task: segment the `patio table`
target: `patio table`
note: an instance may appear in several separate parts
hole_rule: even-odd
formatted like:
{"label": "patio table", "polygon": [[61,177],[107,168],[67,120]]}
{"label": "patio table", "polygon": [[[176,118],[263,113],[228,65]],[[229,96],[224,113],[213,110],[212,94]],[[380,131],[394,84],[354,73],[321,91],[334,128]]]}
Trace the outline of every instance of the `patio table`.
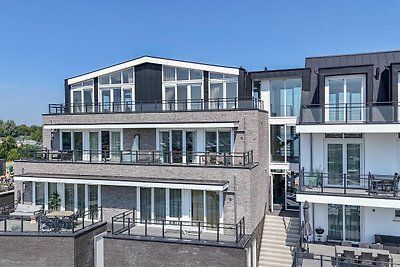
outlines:
{"label": "patio table", "polygon": [[70,217],[75,213],[72,211],[51,211],[53,212],[49,212],[46,216],[49,218],[57,218]]}
{"label": "patio table", "polygon": [[375,258],[376,258],[378,254],[387,255],[388,255],[390,260],[392,260],[392,257],[389,251],[387,250],[372,249],[368,248],[352,247],[336,245],[335,248],[335,252],[336,258],[344,253],[344,250],[350,251],[354,251],[355,256],[361,256],[362,251],[363,252],[368,253],[372,253],[372,257]]}

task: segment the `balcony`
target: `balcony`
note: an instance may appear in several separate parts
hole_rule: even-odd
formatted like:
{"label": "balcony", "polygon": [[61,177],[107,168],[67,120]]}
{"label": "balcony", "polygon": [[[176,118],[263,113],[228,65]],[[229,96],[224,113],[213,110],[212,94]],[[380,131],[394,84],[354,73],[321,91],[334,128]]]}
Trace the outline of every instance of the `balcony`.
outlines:
{"label": "balcony", "polygon": [[400,107],[398,102],[377,102],[375,103],[358,103],[340,104],[310,105],[302,106],[300,120],[300,124],[341,124],[364,123],[398,123],[398,112]]}
{"label": "balcony", "polygon": [[243,217],[237,224],[213,223],[209,223],[202,221],[169,220],[161,219],[157,220],[151,219],[146,219],[136,218],[136,210],[130,210],[117,215],[112,218],[112,234],[116,236],[120,236],[146,240],[165,240],[184,243],[193,243],[197,244],[201,243],[226,246],[239,246],[243,243],[245,235],[245,221]]}
{"label": "balcony", "polygon": [[21,161],[36,162],[69,162],[92,163],[110,163],[121,164],[144,165],[170,165],[205,166],[228,167],[250,167],[254,165],[253,156],[253,151],[243,152],[192,152],[170,151],[157,151],[153,150],[145,151],[133,151],[129,150],[125,151],[93,150],[56,151],[42,150],[44,151],[33,151],[21,157]]}
{"label": "balcony", "polygon": [[263,109],[263,102],[256,98],[238,99],[240,98],[219,98],[206,100],[200,99],[196,100],[190,99],[186,100],[162,101],[147,102],[141,101],[131,101],[119,102],[87,103],[61,104],[49,104],[49,114],[86,114],[119,113],[132,113],[155,112],[165,112],[188,111],[201,111],[208,110],[212,111],[219,110],[234,110]]}
{"label": "balcony", "polygon": [[321,194],[341,196],[355,196],[364,197],[381,198],[400,199],[399,188],[400,176],[396,173],[393,175],[371,174],[359,174],[343,173],[345,174],[330,173],[300,172],[299,189],[299,193],[310,194]]}

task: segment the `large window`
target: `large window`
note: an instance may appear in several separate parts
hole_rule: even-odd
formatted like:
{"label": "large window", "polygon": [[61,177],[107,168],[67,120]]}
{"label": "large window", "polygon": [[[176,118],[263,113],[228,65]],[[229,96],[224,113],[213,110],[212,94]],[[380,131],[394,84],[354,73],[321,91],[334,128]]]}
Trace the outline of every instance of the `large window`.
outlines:
{"label": "large window", "polygon": [[71,111],[74,113],[89,112],[93,112],[94,110],[94,85],[93,80],[88,80],[86,81],[73,84],[70,86],[71,90]]}
{"label": "large window", "polygon": [[227,153],[232,152],[233,145],[232,142],[232,136],[231,131],[218,130],[216,131],[206,131],[205,134],[205,149],[207,152],[220,153]]}
{"label": "large window", "polygon": [[100,108],[100,112],[129,112],[135,110],[133,89],[134,87],[134,74],[133,67],[125,70],[99,77],[99,102],[101,103]]}
{"label": "large window", "polygon": [[299,135],[295,131],[295,126],[281,125],[271,125],[271,162],[280,162],[299,163]]}
{"label": "large window", "polygon": [[338,241],[342,240],[346,240],[354,242],[360,242],[360,206],[345,206],[333,204],[328,204],[328,240],[334,240]]}
{"label": "large window", "polygon": [[238,104],[237,100],[238,96],[238,77],[235,75],[224,74],[220,73],[216,73],[210,72],[209,77],[210,81],[209,88],[209,109],[231,109],[238,108]]}
{"label": "large window", "polygon": [[327,146],[327,168],[329,177],[328,178],[328,184],[333,185],[343,185],[343,174],[346,173],[347,180],[346,183],[347,186],[353,185],[360,186],[360,178],[362,162],[361,159],[361,143],[328,143]]}
{"label": "large window", "polygon": [[158,148],[162,153],[160,160],[166,163],[193,163],[196,159],[196,155],[192,152],[197,152],[197,132],[194,130],[167,130],[159,132]]}
{"label": "large window", "polygon": [[45,200],[45,183],[43,182],[36,182],[35,185],[35,189],[34,187],[35,193],[35,200],[34,200],[36,205],[44,205],[45,203],[44,198]]}
{"label": "large window", "polygon": [[365,100],[365,75],[350,75],[346,76],[339,76],[327,77],[325,80],[325,102],[326,106],[325,113],[325,121],[335,122],[336,121],[340,122],[345,121],[363,121],[365,118],[365,110],[364,106]]}
{"label": "large window", "polygon": [[299,116],[300,111],[301,97],[302,79],[281,79],[277,80],[270,80],[270,87],[271,96],[270,98],[271,106],[270,115],[276,117]]}
{"label": "large window", "polygon": [[203,72],[199,70],[188,69],[165,66],[163,68],[163,79],[164,83],[163,90],[163,103],[164,101],[163,110],[195,110],[200,109],[203,105],[202,87],[203,83]]}

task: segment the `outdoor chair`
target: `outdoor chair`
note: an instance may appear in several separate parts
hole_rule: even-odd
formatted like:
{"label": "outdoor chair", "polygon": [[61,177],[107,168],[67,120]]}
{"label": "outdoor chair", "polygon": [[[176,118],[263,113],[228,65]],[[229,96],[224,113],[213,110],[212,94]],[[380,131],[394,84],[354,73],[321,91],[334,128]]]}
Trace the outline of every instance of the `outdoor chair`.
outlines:
{"label": "outdoor chair", "polygon": [[46,217],[44,214],[40,213],[38,215],[39,218],[38,223],[40,223],[40,230],[43,231],[53,231],[55,225],[53,221]]}
{"label": "outdoor chair", "polygon": [[362,248],[370,248],[370,245],[367,243],[359,243],[359,247]]}
{"label": "outdoor chair", "polygon": [[355,256],[354,251],[352,251],[344,250],[343,257],[346,258],[355,258]]}
{"label": "outdoor chair", "polygon": [[352,247],[352,243],[348,241],[342,241],[341,243],[341,247],[342,246]]}
{"label": "outdoor chair", "polygon": [[380,254],[378,253],[376,261],[377,261],[377,266],[384,267],[389,266],[389,255],[384,254]]}
{"label": "outdoor chair", "polygon": [[372,265],[373,258],[372,256],[372,252],[361,252],[360,263],[363,265]]}
{"label": "outdoor chair", "polygon": [[383,244],[377,243],[373,244],[372,245],[372,249],[384,250],[383,249]]}

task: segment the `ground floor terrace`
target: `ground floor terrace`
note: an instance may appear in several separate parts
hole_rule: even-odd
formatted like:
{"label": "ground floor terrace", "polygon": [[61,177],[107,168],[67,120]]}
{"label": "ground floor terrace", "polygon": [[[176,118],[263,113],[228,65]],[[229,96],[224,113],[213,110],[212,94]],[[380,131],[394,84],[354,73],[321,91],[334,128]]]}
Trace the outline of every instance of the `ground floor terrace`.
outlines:
{"label": "ground floor terrace", "polygon": [[[399,227],[400,225],[400,219],[399,200],[385,199],[369,199],[345,197],[323,196],[324,200],[318,203],[310,202],[314,200],[306,195],[299,194],[298,197],[302,202],[302,221],[304,221],[305,213],[309,214],[309,222],[312,230],[307,237],[308,241],[324,243],[339,243],[342,241],[347,241],[355,245],[366,243],[370,246],[375,243],[383,243],[384,246],[391,246],[395,253],[400,252],[400,242],[397,241],[400,235]],[[384,237],[393,237],[396,242],[381,240],[382,235]],[[304,199],[310,199],[309,208],[304,209]]]}
{"label": "ground floor terrace", "polygon": [[[228,183],[224,181],[191,181],[172,180],[156,181],[152,179],[140,179],[136,181],[128,180],[102,180],[98,177],[89,179],[54,178],[42,177],[16,176],[16,182],[22,193],[22,198],[21,202],[36,205],[42,205],[45,212],[49,210],[54,200],[54,193],[58,194],[58,205],[57,209],[61,211],[86,212],[99,209],[101,207],[103,219],[109,223],[109,229],[115,222],[115,230],[124,229],[121,233],[129,230],[132,234],[140,230],[145,235],[151,234],[150,226],[156,230],[163,227],[174,234],[189,236],[200,228],[202,234],[209,232],[214,236],[231,231],[234,241],[236,241],[237,224],[244,220],[244,215],[242,211],[235,208],[235,193],[227,191]],[[114,216],[131,211],[130,216],[126,216],[113,220]],[[239,230],[244,233],[246,223],[242,222]],[[97,219],[98,215],[94,212],[93,216]],[[145,228],[150,232],[144,233]],[[123,222],[123,226],[118,225]]]}

